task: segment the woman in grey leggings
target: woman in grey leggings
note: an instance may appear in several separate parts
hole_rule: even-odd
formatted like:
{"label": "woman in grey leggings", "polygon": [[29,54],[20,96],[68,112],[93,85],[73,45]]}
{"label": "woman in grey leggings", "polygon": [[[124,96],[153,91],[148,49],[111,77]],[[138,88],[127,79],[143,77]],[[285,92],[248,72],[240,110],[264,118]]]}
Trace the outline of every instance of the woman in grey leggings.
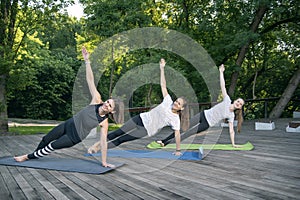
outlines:
{"label": "woman in grey leggings", "polygon": [[46,135],[42,139],[35,151],[30,154],[26,154],[21,156],[16,156],[15,159],[16,161],[21,162],[25,161],[29,159],[34,159],[43,157],[49,154],[55,150],[71,147],[85,139],[92,129],[100,125],[102,134],[101,140],[101,144],[103,144],[102,153],[102,165],[105,167],[114,167],[114,166],[106,162],[106,153],[107,149],[106,145],[107,143],[106,141],[108,129],[108,116],[113,110],[115,106],[115,103],[113,99],[109,99],[103,103],[101,96],[96,87],[94,83],[94,78],[92,70],[89,59],[89,54],[83,46],[82,52],[86,65],[86,78],[91,95],[92,99],[89,105],[84,108],[71,118],[62,123],[54,128]]}

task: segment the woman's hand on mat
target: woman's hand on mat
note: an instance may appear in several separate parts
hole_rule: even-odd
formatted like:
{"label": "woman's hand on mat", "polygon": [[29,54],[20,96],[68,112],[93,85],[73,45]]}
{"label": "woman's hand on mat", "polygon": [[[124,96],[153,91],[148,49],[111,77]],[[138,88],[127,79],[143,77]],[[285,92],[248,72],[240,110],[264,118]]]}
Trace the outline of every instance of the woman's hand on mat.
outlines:
{"label": "woman's hand on mat", "polygon": [[102,163],[103,168],[104,167],[113,168],[117,167],[115,165],[107,163]]}
{"label": "woman's hand on mat", "polygon": [[232,145],[234,148],[242,148],[242,145],[234,145],[236,144]]}
{"label": "woman's hand on mat", "polygon": [[172,154],[176,156],[181,156],[183,154],[179,151],[176,151]]}

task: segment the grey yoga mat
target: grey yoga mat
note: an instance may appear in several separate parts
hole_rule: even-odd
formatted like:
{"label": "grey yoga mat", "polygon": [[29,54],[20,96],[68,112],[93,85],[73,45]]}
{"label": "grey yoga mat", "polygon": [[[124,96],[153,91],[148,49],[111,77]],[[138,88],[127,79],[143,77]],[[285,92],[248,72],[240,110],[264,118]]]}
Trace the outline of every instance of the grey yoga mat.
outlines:
{"label": "grey yoga mat", "polygon": [[[114,169],[111,168],[102,167],[101,162],[94,160],[79,159],[59,158],[53,158],[47,157],[36,159],[29,160],[22,162],[16,162],[13,157],[0,157],[0,165],[12,166],[27,167],[29,168],[44,169],[62,171],[71,172],[75,172],[93,174],[102,174],[110,171]],[[113,164],[117,167],[116,168],[121,166],[124,164],[122,163],[110,163]]]}

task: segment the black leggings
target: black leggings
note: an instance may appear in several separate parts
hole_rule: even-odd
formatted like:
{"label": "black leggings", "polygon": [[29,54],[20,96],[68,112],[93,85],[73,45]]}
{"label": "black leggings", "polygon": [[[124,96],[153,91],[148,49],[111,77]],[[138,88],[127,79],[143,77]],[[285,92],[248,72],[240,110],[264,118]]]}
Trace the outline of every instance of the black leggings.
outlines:
{"label": "black leggings", "polygon": [[[203,131],[208,129],[209,127],[209,125],[207,121],[205,116],[204,111],[203,111],[192,117],[190,124],[190,128],[185,132],[181,134],[181,140],[183,140],[189,137],[194,134],[196,134]],[[169,135],[169,136],[162,140],[162,142],[166,145],[172,142],[172,143],[176,141],[174,139],[175,137],[175,132]]]}
{"label": "black leggings", "polygon": [[66,133],[65,128],[66,123],[64,122],[57,126],[52,129],[48,134],[44,136],[36,149],[33,153],[29,154],[28,153],[28,158],[31,159],[42,157],[47,155],[51,153],[52,151],[65,148],[71,147],[80,142],[79,140],[75,142],[72,140],[70,136]]}
{"label": "black leggings", "polygon": [[129,120],[120,128],[108,134],[107,139],[108,137],[108,148],[113,148],[125,142],[126,142],[142,138],[148,135],[141,118],[140,115],[136,115],[138,116],[135,116]]}

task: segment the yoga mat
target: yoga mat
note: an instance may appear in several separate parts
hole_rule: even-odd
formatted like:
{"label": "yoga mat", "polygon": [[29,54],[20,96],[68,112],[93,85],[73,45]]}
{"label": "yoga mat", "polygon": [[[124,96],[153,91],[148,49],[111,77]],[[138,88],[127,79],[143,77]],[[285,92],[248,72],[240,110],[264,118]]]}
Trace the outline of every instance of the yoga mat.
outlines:
{"label": "yoga mat", "polygon": [[[182,152],[182,156],[177,156],[173,155],[173,152],[167,151],[155,150],[157,151],[141,150],[114,150],[110,149],[109,151],[108,149],[107,156],[109,157],[113,157],[132,158],[154,158],[163,159],[182,160],[200,160],[202,159],[202,155],[199,151],[195,152]],[[93,154],[83,154],[86,156],[101,156],[101,153],[95,153]]]}
{"label": "yoga mat", "polygon": [[[75,172],[93,174],[102,174],[110,171],[114,169],[110,168],[102,167],[101,162],[93,160],[74,159],[58,158],[51,158],[47,157],[36,159],[28,160],[23,162],[19,162],[15,161],[13,157],[1,157],[0,160],[0,165],[15,166],[32,168],[41,169],[56,170],[58,171]],[[122,163],[110,163],[115,165],[117,167],[116,168],[121,166],[124,164]]]}
{"label": "yoga mat", "polygon": [[[230,144],[181,144],[181,149],[196,150],[196,149],[198,150],[201,146],[203,149],[222,150],[238,150],[236,151],[243,150],[250,150],[254,149],[254,146],[249,142],[246,143],[241,145],[243,147],[239,148],[235,148]],[[164,147],[160,147],[162,146],[154,141],[147,145],[147,148],[152,149],[174,149],[176,148],[176,144],[169,144]]]}

